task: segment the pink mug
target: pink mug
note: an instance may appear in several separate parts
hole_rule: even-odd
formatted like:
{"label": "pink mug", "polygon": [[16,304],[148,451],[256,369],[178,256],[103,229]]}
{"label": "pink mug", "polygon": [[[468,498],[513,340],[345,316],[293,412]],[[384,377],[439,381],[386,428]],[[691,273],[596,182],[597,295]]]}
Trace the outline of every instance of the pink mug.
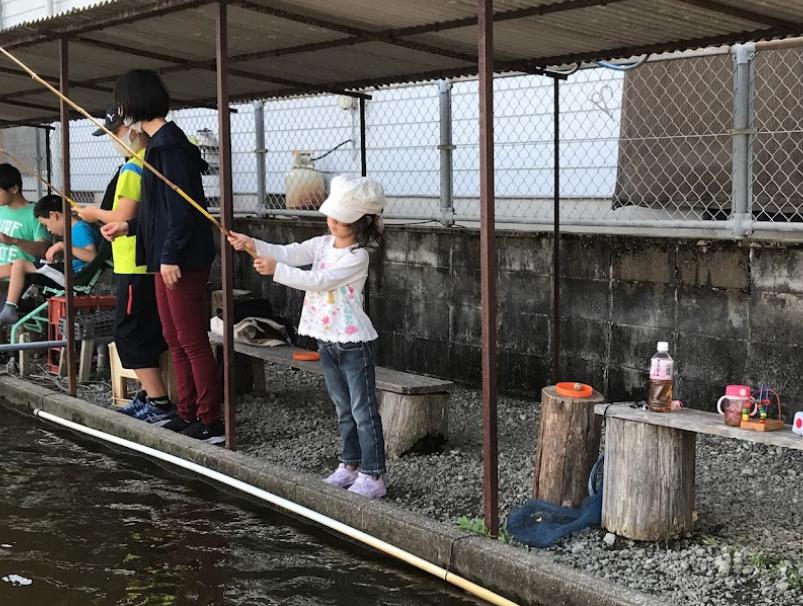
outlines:
{"label": "pink mug", "polygon": [[[758,406],[752,398],[752,391],[749,386],[741,385],[728,385],[724,395],[717,401],[717,409],[719,414],[723,415],[725,424],[730,426],[739,427],[742,419],[742,411],[745,406],[749,406],[751,415],[755,414]],[[723,402],[727,403],[723,407]]]}

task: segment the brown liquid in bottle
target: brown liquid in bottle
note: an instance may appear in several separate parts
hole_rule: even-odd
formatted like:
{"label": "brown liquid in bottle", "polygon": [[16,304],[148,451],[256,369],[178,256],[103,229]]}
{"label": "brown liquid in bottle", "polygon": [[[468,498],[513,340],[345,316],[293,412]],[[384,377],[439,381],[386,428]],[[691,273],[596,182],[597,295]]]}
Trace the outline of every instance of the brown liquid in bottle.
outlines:
{"label": "brown liquid in bottle", "polygon": [[671,412],[672,408],[673,392],[673,380],[657,380],[651,379],[649,382],[647,403],[649,411],[658,412]]}

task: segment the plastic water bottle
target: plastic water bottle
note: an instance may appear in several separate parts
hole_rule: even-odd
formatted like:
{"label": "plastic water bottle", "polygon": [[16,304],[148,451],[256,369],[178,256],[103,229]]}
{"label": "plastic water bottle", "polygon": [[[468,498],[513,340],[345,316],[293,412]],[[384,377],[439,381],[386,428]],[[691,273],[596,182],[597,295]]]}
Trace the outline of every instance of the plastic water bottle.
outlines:
{"label": "plastic water bottle", "polygon": [[671,412],[673,396],[673,378],[674,362],[668,351],[669,343],[662,341],[657,343],[657,352],[651,359],[647,404],[649,410],[656,412]]}

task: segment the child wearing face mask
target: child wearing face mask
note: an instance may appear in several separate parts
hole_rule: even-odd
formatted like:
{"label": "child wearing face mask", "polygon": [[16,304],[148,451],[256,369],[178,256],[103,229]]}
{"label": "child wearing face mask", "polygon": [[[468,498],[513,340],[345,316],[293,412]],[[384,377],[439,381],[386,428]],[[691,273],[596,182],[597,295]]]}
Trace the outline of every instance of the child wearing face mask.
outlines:
{"label": "child wearing face mask", "polygon": [[[113,333],[118,354],[123,367],[134,370],[142,388],[120,412],[158,426],[165,424],[176,411],[168,395],[159,370],[159,358],[167,348],[162,333],[162,328],[157,309],[153,274],[147,272],[145,266],[137,263],[135,258],[136,236],[124,236],[112,240],[114,271],[116,278],[116,307]],[[136,216],[141,199],[143,160],[149,137],[135,124],[126,127],[114,106],[106,111],[104,127],[128,144],[136,152],[133,156],[115,140],[110,139],[114,153],[127,159],[118,172],[112,209],[104,210],[95,206],[83,206],[75,212],[85,221],[109,223],[128,220]],[[102,128],[92,133],[98,137],[106,134]]]}

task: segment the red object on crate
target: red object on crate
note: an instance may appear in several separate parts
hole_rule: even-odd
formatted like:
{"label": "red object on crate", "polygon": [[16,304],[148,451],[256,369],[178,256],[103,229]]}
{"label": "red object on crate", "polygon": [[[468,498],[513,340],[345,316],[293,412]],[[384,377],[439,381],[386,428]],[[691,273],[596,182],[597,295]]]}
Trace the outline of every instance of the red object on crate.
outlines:
{"label": "red object on crate", "polygon": [[[55,296],[48,299],[48,340],[62,340],[66,337],[62,333],[60,327],[62,318],[66,318],[66,296]],[[113,310],[116,306],[116,298],[112,296],[73,296],[75,314],[77,314],[101,310]],[[48,371],[54,374],[59,375],[61,352],[61,348],[48,349]]]}

